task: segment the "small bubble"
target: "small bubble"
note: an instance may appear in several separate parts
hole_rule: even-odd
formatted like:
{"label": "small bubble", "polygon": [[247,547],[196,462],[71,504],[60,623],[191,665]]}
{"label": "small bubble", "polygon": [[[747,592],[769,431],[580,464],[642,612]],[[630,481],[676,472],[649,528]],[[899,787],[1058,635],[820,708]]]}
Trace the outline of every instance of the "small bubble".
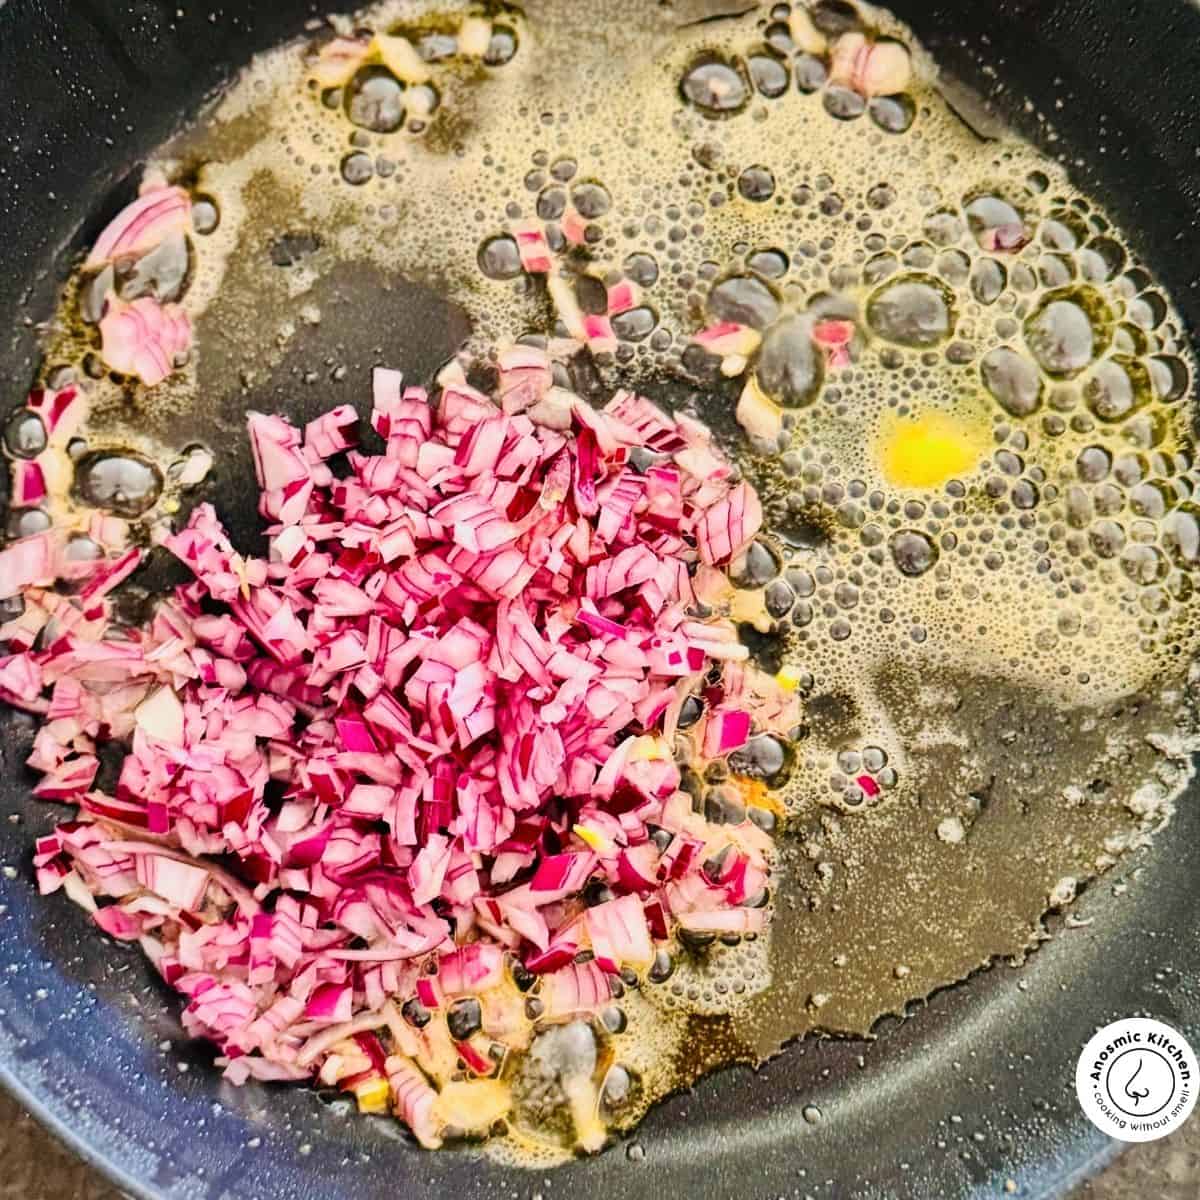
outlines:
{"label": "small bubble", "polygon": [[1146,363],[1154,393],[1159,399],[1169,402],[1178,399],[1186,393],[1190,383],[1189,372],[1184,362],[1178,358],[1163,355],[1150,358]]}
{"label": "small bubble", "polygon": [[783,57],[790,56],[796,49],[789,27],[785,20],[774,20],[763,32],[768,45],[779,55]]}
{"label": "small bubble", "polygon": [[1030,236],[1023,214],[1012,204],[998,196],[990,194],[980,194],[969,200],[965,207],[968,222],[981,248],[989,251],[1017,249],[1028,241]]}
{"label": "small bubble", "polygon": [[566,210],[568,197],[566,191],[560,186],[551,186],[544,189],[537,198],[536,207],[537,216],[544,221],[555,221],[561,218]]}
{"label": "small bubble", "polygon": [[22,405],[15,409],[9,418],[4,431],[4,445],[8,452],[15,457],[23,459],[34,459],[46,448],[47,438],[44,424],[39,416]]}
{"label": "small bubble", "polygon": [[1191,504],[1184,504],[1167,515],[1162,524],[1162,545],[1177,566],[1189,570],[1194,569],[1200,561],[1200,509]]}
{"label": "small bubble", "polygon": [[955,324],[955,317],[949,290],[932,276],[912,275],[902,277],[886,284],[872,295],[867,304],[867,321],[878,335],[896,344],[918,348],[933,346],[947,337]]}
{"label": "small bubble", "polygon": [[507,235],[498,235],[483,241],[477,255],[477,262],[483,274],[494,280],[505,280],[515,278],[522,273],[522,268],[519,250],[514,239]]}
{"label": "small bubble", "polygon": [[684,76],[681,86],[683,97],[707,116],[718,117],[732,114],[741,110],[747,103],[750,97],[750,89],[741,71],[734,64],[715,58],[706,58],[695,63]]}
{"label": "small bubble", "polygon": [[907,95],[878,96],[871,100],[869,107],[870,116],[876,125],[887,133],[898,134],[906,132],[913,124],[916,114],[916,106]]}
{"label": "small bubble", "polygon": [[1004,265],[993,259],[983,259],[976,263],[971,275],[970,284],[973,296],[983,305],[992,305],[999,299],[1007,284],[1007,272]]}
{"label": "small bubble", "polygon": [[731,580],[737,587],[751,589],[762,587],[777,576],[780,568],[776,556],[763,542],[755,540],[751,543],[737,567],[731,574]]}
{"label": "small bubble", "polygon": [[1076,471],[1079,478],[1086,482],[1099,482],[1107,477],[1112,464],[1111,455],[1102,446],[1090,446],[1084,448],[1076,458]]}
{"label": "small bubble", "polygon": [[654,257],[646,253],[636,252],[627,257],[623,264],[623,272],[633,281],[643,287],[650,287],[655,284],[659,276],[659,267]]}
{"label": "small bubble", "polygon": [[1089,541],[1094,552],[1101,558],[1115,558],[1125,546],[1126,538],[1125,531],[1121,525],[1109,519],[1105,519],[1095,522],[1089,531]]}
{"label": "small bubble", "polygon": [[488,66],[493,67],[503,66],[512,60],[517,52],[518,46],[518,39],[514,30],[508,26],[497,24],[493,26],[491,38],[483,58],[484,63]]}
{"label": "small bubble", "polygon": [[617,337],[626,342],[640,342],[652,333],[659,321],[654,309],[647,306],[639,306],[614,315],[611,320],[613,330]]}
{"label": "small bubble", "polygon": [[940,254],[937,260],[937,269],[942,278],[953,286],[958,287],[966,283],[969,277],[971,269],[971,259],[961,250],[949,249]]}
{"label": "small bubble", "polygon": [[405,86],[385,68],[372,66],[359,71],[346,92],[346,112],[351,122],[360,128],[377,133],[390,133],[400,128],[405,119]]}
{"label": "small bubble", "polygon": [[1153,546],[1141,544],[1133,544],[1126,547],[1121,555],[1121,568],[1132,582],[1145,586],[1154,583],[1165,577],[1168,572],[1168,564],[1163,554]]}
{"label": "small bubble", "polygon": [[814,401],[822,385],[824,377],[824,360],[815,348],[811,335],[811,321],[806,317],[794,315],[775,322],[770,328],[762,343],[758,363],[758,381],[764,392],[778,403],[789,408],[803,407]]}
{"label": "small bubble", "polygon": [[786,617],[790,611],[795,599],[794,593],[788,584],[782,580],[775,580],[767,586],[764,598],[765,607],[770,615],[778,619]]}
{"label": "small bubble", "polygon": [[1105,332],[1094,323],[1091,313],[1102,319],[1108,317],[1109,309],[1103,299],[1092,290],[1079,289],[1065,292],[1052,292],[1025,324],[1025,338],[1031,352],[1045,371],[1056,378],[1069,378],[1081,373],[1093,360],[1101,343],[1108,341]]}
{"label": "small bubble", "polygon": [[131,452],[102,452],[86,455],[75,467],[75,491],[85,503],[128,517],[139,516],[155,504],[162,489],[162,477],[157,466],[148,460]]}
{"label": "small bubble", "polygon": [[863,96],[852,89],[838,85],[832,85],[825,89],[823,96],[823,103],[826,111],[837,120],[847,121],[857,119],[866,111],[867,103]]}
{"label": "small bubble", "polygon": [[931,569],[937,562],[938,552],[932,541],[924,534],[916,530],[901,530],[892,536],[889,543],[894,563],[904,575],[911,577],[919,577]]}
{"label": "small bubble", "polygon": [[901,260],[905,266],[923,270],[932,266],[935,260],[935,253],[932,246],[924,242],[914,242],[905,248]]}
{"label": "small bubble", "polygon": [[742,197],[751,202],[763,202],[770,199],[775,194],[775,177],[768,167],[760,165],[753,165],[742,171],[737,182],[738,190]]}
{"label": "small bubble", "polygon": [[1030,510],[1036,507],[1040,498],[1040,494],[1036,485],[1027,479],[1021,479],[1014,484],[1010,493],[1010,499],[1016,509],[1023,510]]}
{"label": "small bubble", "polygon": [[786,275],[790,265],[787,255],[781,250],[771,248],[756,251],[749,256],[746,261],[747,268],[766,279],[777,280],[782,278]]}
{"label": "small bubble", "polygon": [[895,203],[896,193],[893,187],[886,183],[881,183],[872,187],[867,194],[867,202],[869,207],[878,211],[885,210]]}
{"label": "small bubble", "polygon": [[955,246],[961,240],[965,231],[961,220],[957,212],[947,207],[930,212],[924,219],[923,228],[925,235],[936,245],[943,247]]}
{"label": "small bubble", "polygon": [[1148,373],[1141,363],[1131,359],[1116,357],[1098,363],[1083,386],[1083,394],[1089,410],[1100,420],[1109,423],[1123,420],[1150,399],[1151,385]]}
{"label": "small bubble", "polygon": [[675,968],[674,962],[670,954],[666,950],[660,949],[655,952],[654,960],[648,972],[648,979],[654,983],[662,983],[668,980],[674,972]]}
{"label": "small bubble", "polygon": [[862,753],[862,764],[869,772],[876,773],[886,766],[888,759],[886,752],[881,748],[873,746],[866,746]]}
{"label": "small bubble", "polygon": [[346,183],[356,186],[364,184],[374,176],[374,164],[370,155],[361,151],[355,151],[343,158],[341,165],[341,175]]}
{"label": "small bubble", "polygon": [[768,98],[776,98],[787,92],[790,81],[787,66],[774,56],[768,55],[754,55],[747,60],[752,81],[758,92]]}
{"label": "small bubble", "polygon": [[796,57],[793,64],[798,90],[803,93],[810,94],[816,93],[824,87],[828,77],[828,73],[824,60],[814,55],[804,53]]}
{"label": "small bubble", "polygon": [[1020,417],[1029,416],[1039,408],[1042,402],[1043,382],[1035,364],[1008,347],[999,347],[985,356],[980,365],[981,374],[985,385],[1000,406],[1011,415]]}
{"label": "small bubble", "polygon": [[586,181],[578,184],[571,192],[571,202],[580,215],[589,220],[595,220],[605,215],[611,207],[611,198],[607,189],[601,184],[595,181]]}
{"label": "small bubble", "polygon": [[196,233],[203,236],[211,234],[218,228],[220,221],[220,213],[216,202],[210,197],[201,195],[194,200],[192,206],[192,226]]}
{"label": "small bubble", "polygon": [[1110,238],[1098,238],[1093,240],[1075,255],[1082,277],[1090,282],[1097,283],[1109,282],[1122,272],[1127,262],[1127,256],[1120,244]]}
{"label": "small bubble", "polygon": [[732,275],[718,283],[710,290],[706,303],[707,312],[714,321],[727,321],[763,329],[775,322],[780,310],[780,303],[775,293],[765,281],[754,275]]}

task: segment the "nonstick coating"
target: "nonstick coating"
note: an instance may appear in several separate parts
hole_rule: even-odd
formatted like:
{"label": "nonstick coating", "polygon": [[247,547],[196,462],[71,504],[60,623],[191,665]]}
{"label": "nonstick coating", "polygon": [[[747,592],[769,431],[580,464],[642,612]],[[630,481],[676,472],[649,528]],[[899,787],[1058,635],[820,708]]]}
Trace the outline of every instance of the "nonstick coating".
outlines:
{"label": "nonstick coating", "polygon": [[[1062,931],[1018,971],[1001,964],[913,1009],[910,1020],[885,1022],[877,1042],[805,1040],[759,1072],[730,1069],[654,1109],[631,1144],[544,1176],[507,1170],[457,1154],[419,1154],[388,1121],[345,1119],[301,1089],[229,1088],[182,1037],[174,1003],[139,959],[102,941],[82,913],[60,897],[40,902],[33,887],[28,848],[62,813],[32,800],[23,762],[32,732],[27,719],[9,713],[0,718],[0,864],[0,1078],[34,1112],[132,1194],[175,1197],[462,1196],[542,1195],[939,1198],[996,1196],[1011,1177],[1023,1196],[1058,1196],[1117,1148],[1082,1119],[1073,1095],[1075,1056],[1095,1027],[1119,1016],[1150,1013],[1200,1040],[1200,815],[1190,794],[1166,837],[1087,890],[1076,912],[1095,923]],[[8,405],[18,404],[36,369],[36,321],[47,318],[73,256],[128,194],[138,162],[257,51],[298,33],[317,8],[295,0],[230,0],[218,6],[184,0],[0,0],[0,372]],[[1194,242],[1200,168],[1195,121],[1200,73],[1200,11],[1186,0],[894,0],[892,5],[951,73],[995,99],[998,110],[1036,141],[1071,160],[1181,305],[1192,330],[1199,310]],[[422,329],[428,355],[462,336],[447,309],[440,330]],[[562,0],[578,6],[581,24],[603,19],[604,3]],[[716,9],[702,0],[675,0],[681,20]],[[1037,114],[1046,113],[1061,139],[1051,144]]]}

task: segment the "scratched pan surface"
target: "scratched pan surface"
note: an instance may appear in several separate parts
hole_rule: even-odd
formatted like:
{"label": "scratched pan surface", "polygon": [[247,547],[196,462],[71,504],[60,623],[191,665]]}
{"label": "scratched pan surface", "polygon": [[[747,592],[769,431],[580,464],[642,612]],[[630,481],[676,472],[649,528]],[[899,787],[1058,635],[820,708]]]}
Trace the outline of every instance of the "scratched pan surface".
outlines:
{"label": "scratched pan surface", "polygon": [[[173,1003],[134,955],[112,953],[71,905],[37,901],[27,847],[56,815],[30,799],[23,766],[32,729],[7,712],[0,720],[0,972],[0,1078],[26,1105],[130,1193],[154,1197],[486,1196],[542,1194],[938,1198],[995,1196],[1012,1177],[1024,1196],[1057,1196],[1108,1159],[1114,1147],[1082,1120],[1073,1097],[1074,1057],[1095,1027],[1117,1016],[1149,1012],[1200,1038],[1200,813],[1185,796],[1171,834],[1087,891],[1077,911],[1094,922],[1051,940],[1019,972],[1000,965],[913,1008],[910,1020],[887,1022],[876,1042],[807,1040],[759,1071],[728,1070],[654,1109],[631,1143],[542,1179],[455,1155],[414,1152],[387,1121],[343,1120],[302,1089],[227,1088],[182,1039]],[[317,9],[299,0],[177,4],[177,0],[0,0],[0,381],[5,406],[21,398],[37,365],[33,322],[47,317],[72,256],[129,194],[137,163],[256,52],[297,33]],[[1032,111],[1053,112],[1063,151],[1122,224],[1195,327],[1200,308],[1194,247],[1200,168],[1195,119],[1200,81],[1200,10],[1187,0],[892,0],[940,62],[1036,140]],[[356,299],[250,397],[251,406],[295,409],[295,374],[336,347],[363,387],[381,327],[415,375],[428,371],[452,351],[466,330],[460,313],[430,292],[360,276],[330,283]],[[244,457],[224,473],[223,510],[248,538],[254,521],[249,463]],[[235,419],[247,397],[213,397],[200,422]],[[675,0],[681,21],[718,8],[701,0]],[[603,20],[602,0],[587,19]]]}

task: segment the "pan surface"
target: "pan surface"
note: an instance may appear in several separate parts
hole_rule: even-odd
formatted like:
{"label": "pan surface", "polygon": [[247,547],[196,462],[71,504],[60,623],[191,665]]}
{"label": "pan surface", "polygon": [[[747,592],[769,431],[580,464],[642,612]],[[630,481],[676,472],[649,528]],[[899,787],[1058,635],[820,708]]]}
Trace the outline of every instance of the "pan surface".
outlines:
{"label": "pan surface", "polygon": [[[206,1068],[205,1053],[183,1041],[173,1002],[138,958],[110,951],[71,905],[37,900],[27,848],[60,814],[32,799],[22,765],[33,731],[21,716],[0,717],[1,793],[8,821],[0,823],[0,1078],[30,1108],[131,1193],[148,1196],[490,1195],[568,1192],[634,1197],[672,1191],[711,1196],[958,1197],[996,1195],[1011,1178],[1025,1196],[1055,1196],[1108,1159],[1115,1147],[1083,1120],[1072,1095],[1075,1057],[1095,1027],[1117,1017],[1146,1013],[1200,1038],[1200,901],[1193,884],[1200,866],[1200,815],[1191,796],[1182,797],[1171,833],[1090,888],[1075,911],[1092,924],[1062,931],[1017,972],[1000,964],[914,1008],[910,1020],[885,1022],[877,1041],[806,1040],[757,1072],[729,1069],[655,1109],[630,1143],[542,1179],[458,1155],[417,1154],[387,1122],[343,1119],[302,1089],[230,1088]],[[300,32],[315,9],[301,2],[177,7],[175,0],[10,2],[0,5],[0,230],[0,371],[11,404],[25,393],[36,365],[36,321],[47,317],[74,253],[96,233],[95,214],[127,195],[140,160],[256,52]],[[1195,328],[1200,302],[1190,273],[1200,173],[1193,119],[1200,69],[1200,12],[1184,0],[1010,0],[970,8],[944,0],[897,0],[892,6],[949,72],[986,95],[1019,130],[1046,146],[1054,119],[1055,145],[1123,226]],[[396,291],[393,312],[372,314],[417,351],[410,369],[426,372],[452,351],[464,332],[454,311],[424,296],[421,328],[404,324],[413,297]],[[373,331],[362,320],[362,345],[344,352],[365,389]],[[286,393],[287,362],[254,398],[261,407]],[[250,490],[223,498],[229,512],[252,512]],[[676,0],[681,18],[714,12],[719,6]]]}

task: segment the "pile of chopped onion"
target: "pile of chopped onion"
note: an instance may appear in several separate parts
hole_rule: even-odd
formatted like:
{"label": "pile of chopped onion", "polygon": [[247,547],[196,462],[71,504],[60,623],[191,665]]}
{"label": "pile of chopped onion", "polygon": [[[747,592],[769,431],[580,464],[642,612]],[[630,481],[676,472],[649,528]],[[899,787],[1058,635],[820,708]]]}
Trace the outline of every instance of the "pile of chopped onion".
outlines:
{"label": "pile of chopped onion", "polygon": [[[279,416],[250,414],[249,428],[271,547],[267,560],[239,554],[208,504],[162,542],[195,576],[160,603],[146,629],[115,625],[108,594],[141,557],[105,559],[69,597],[54,588],[55,556],[34,538],[0,554],[0,595],[23,594],[24,610],[0,630],[12,653],[0,660],[0,696],[42,717],[29,764],[41,774],[37,795],[78,805],[78,815],[36,843],[35,868],[42,893],[64,889],[114,939],[137,943],[185,1001],[184,1026],[218,1045],[230,1080],[315,1080],[353,1092],[364,1111],[393,1111],[427,1147],[506,1112],[505,1057],[526,1047],[535,1028],[522,991],[536,990],[539,1022],[586,1017],[610,1003],[619,974],[643,973],[680,930],[734,936],[763,929],[772,842],[754,823],[710,825],[680,788],[679,746],[697,762],[738,751],[756,731],[787,732],[798,720],[796,697],[748,664],[734,626],[704,605],[761,525],[761,506],[698,423],[622,391],[601,411],[555,385],[546,353],[520,345],[501,353],[494,398],[470,386],[457,363],[442,373],[435,404],[391,370],[376,371],[371,419],[377,447],[365,449],[354,409],[342,406],[298,429]],[[100,744],[127,747],[114,790],[97,789]],[[705,716],[682,734],[676,726],[685,699],[702,694]]]}

